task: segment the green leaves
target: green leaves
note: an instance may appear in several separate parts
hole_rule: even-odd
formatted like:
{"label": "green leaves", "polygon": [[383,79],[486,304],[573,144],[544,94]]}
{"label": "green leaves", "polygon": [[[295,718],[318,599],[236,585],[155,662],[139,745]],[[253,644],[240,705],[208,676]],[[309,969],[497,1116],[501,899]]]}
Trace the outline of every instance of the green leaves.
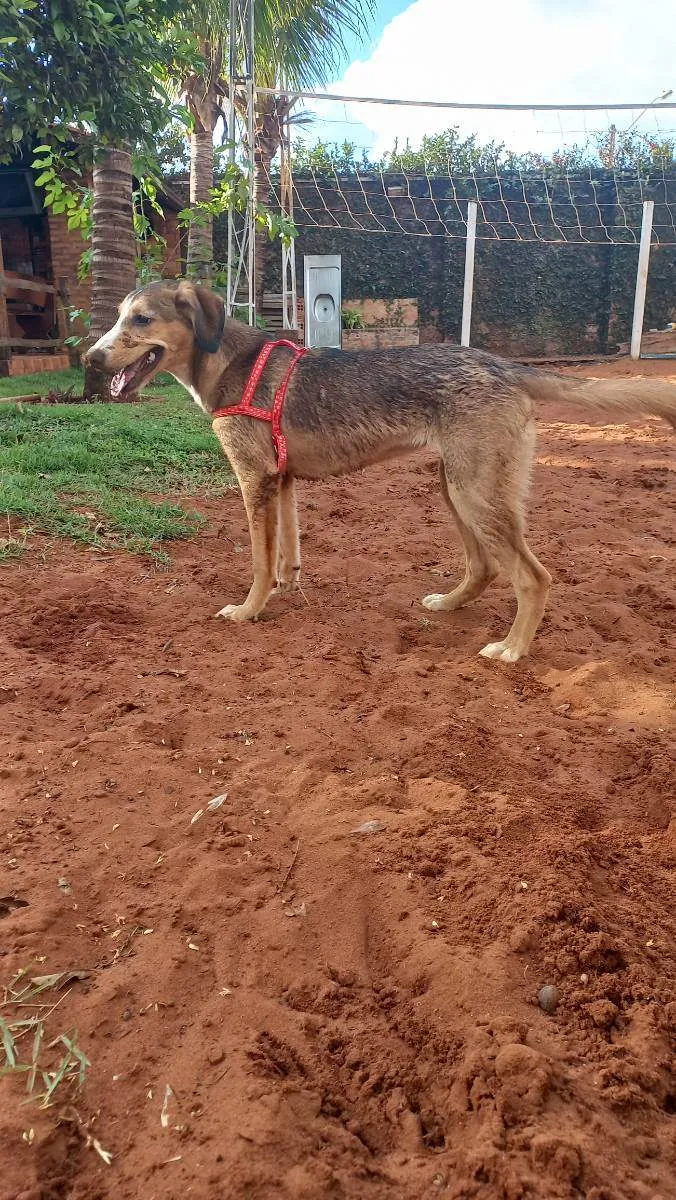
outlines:
{"label": "green leaves", "polygon": [[396,140],[392,150],[378,160],[370,160],[364,150],[359,156],[353,143],[331,144],[318,140],[312,145],[298,139],[293,146],[294,173],[299,178],[304,173],[327,175],[353,174],[386,171],[444,177],[455,174],[484,173],[494,175],[499,171],[527,172],[557,176],[571,171],[602,167],[619,171],[637,171],[646,175],[652,170],[663,171],[676,163],[676,140],[667,138],[658,143],[646,135],[631,132],[617,135],[611,147],[611,134],[596,135],[581,144],[548,156],[531,152],[516,154],[508,150],[504,144],[495,142],[483,143],[474,135],[462,138],[457,127],[451,127],[441,133],[423,137],[419,146],[413,147],[408,143],[401,150]]}
{"label": "green leaves", "polygon": [[77,160],[77,150],[68,150],[59,145],[50,147],[46,142],[37,147],[31,166],[38,172],[34,185],[44,189],[44,204],[57,214],[67,213],[67,222],[69,230],[80,230],[84,239],[91,237],[91,193],[89,188],[77,184],[72,177],[81,177],[82,171]]}
{"label": "green leaves", "polygon": [[196,41],[185,29],[185,21],[174,37],[168,33],[168,21],[176,15],[179,0],[0,0],[0,75],[3,97],[3,118],[0,122],[0,157],[7,161],[21,144],[36,136],[40,141],[69,135],[74,125],[86,135],[95,132],[99,141],[152,143],[155,133],[166,125],[169,103],[164,89],[169,70],[194,56]]}
{"label": "green leaves", "polygon": [[[245,213],[249,200],[249,182],[240,167],[231,163],[226,169],[224,178],[219,181],[218,185],[210,190],[209,199],[185,208],[178,213],[178,223],[184,228],[190,227],[205,228],[217,217],[226,212]],[[290,219],[275,212],[261,204],[257,204],[255,220],[260,229],[266,229],[270,242],[278,238],[287,248],[298,235],[298,229]]]}

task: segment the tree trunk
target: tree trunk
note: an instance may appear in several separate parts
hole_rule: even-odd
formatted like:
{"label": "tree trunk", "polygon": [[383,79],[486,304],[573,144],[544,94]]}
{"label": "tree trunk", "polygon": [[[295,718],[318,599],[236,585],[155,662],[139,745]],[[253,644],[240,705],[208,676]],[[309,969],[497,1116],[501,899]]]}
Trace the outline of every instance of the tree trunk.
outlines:
{"label": "tree trunk", "polygon": [[[256,312],[258,317],[262,317],[265,286],[265,271],[270,240],[266,229],[255,223],[255,256],[254,289]],[[270,199],[270,175],[272,156],[266,148],[256,148],[254,161],[256,200],[258,206],[268,207]]]}
{"label": "tree trunk", "polygon": [[[210,192],[214,185],[214,119],[218,114],[218,99],[214,88],[203,76],[198,76],[191,82],[189,106],[196,122],[190,137],[190,206],[210,200]],[[188,228],[187,275],[196,281],[208,284],[212,278],[213,268],[213,218],[202,213]]]}
{"label": "tree trunk", "polygon": [[[133,212],[131,154],[129,147],[107,147],[98,153],[93,173],[92,238],[92,308],[91,339],[96,340],[116,323],[120,301],[136,286],[136,247],[133,224]],[[109,377],[90,365],[85,368],[84,397],[88,400],[110,401]]]}

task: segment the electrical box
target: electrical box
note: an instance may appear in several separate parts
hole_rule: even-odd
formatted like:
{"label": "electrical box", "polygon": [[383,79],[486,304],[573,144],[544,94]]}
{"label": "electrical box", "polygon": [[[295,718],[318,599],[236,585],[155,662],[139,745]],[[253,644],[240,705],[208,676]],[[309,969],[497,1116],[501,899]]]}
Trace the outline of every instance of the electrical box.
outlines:
{"label": "electrical box", "polygon": [[304,298],[305,320],[305,344],[307,348],[340,348],[342,327],[341,320],[341,255],[313,255],[304,257]]}

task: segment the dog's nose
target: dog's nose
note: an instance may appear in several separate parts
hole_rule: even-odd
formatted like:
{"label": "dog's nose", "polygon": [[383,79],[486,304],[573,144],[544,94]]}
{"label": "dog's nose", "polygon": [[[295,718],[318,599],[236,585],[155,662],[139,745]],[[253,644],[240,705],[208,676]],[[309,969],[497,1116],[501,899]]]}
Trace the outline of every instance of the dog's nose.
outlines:
{"label": "dog's nose", "polygon": [[84,361],[89,365],[99,368],[105,367],[106,351],[100,347],[97,342],[84,354]]}

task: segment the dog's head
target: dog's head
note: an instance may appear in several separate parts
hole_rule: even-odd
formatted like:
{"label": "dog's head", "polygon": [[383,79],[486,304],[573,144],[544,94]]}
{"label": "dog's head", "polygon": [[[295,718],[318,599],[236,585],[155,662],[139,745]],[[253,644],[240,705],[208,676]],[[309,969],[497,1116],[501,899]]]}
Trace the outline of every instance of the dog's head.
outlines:
{"label": "dog's head", "polygon": [[111,388],[112,395],[119,398],[147,383],[161,369],[174,374],[189,375],[195,347],[208,354],[216,353],[221,346],[225,322],[224,302],[208,288],[183,280],[177,285],[163,281],[150,284],[129,294],[121,303],[117,323],[91,347],[86,356],[88,362],[104,371],[114,373]]}

